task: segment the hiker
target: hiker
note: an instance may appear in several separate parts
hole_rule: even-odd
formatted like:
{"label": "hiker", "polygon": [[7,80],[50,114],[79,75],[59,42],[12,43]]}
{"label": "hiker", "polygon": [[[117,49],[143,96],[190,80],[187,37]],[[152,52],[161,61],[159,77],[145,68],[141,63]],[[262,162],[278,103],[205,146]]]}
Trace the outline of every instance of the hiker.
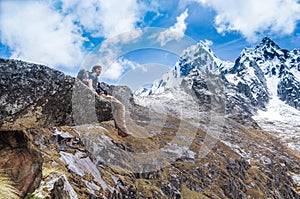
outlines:
{"label": "hiker", "polygon": [[121,137],[126,137],[129,135],[125,122],[125,106],[118,100],[115,97],[108,95],[107,90],[103,89],[100,84],[99,79],[100,73],[101,75],[102,67],[99,65],[94,65],[91,73],[86,71],[86,73],[83,72],[83,70],[79,71],[77,77],[81,80],[94,92],[96,97],[103,98],[107,100],[111,103],[112,107],[112,112],[114,119],[116,127],[118,130],[118,135],[123,136]]}

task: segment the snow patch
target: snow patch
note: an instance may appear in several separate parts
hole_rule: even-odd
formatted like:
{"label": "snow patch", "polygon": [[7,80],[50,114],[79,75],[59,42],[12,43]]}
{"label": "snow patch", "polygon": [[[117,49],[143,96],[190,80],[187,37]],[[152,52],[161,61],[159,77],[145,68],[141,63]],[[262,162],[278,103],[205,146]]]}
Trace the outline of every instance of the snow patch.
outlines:
{"label": "snow patch", "polygon": [[42,180],[38,189],[36,189],[32,195],[35,197],[40,198],[48,198],[49,196],[49,194],[47,190],[52,190],[55,183],[56,182],[60,179],[63,181],[64,185],[64,189],[68,194],[69,197],[73,199],[77,199],[78,198],[76,193],[75,191],[70,184],[65,174],[55,171],[56,172],[52,172],[46,177],[47,178]]}
{"label": "snow patch", "polygon": [[265,111],[259,110],[255,116],[253,117],[263,129],[265,131],[270,133],[276,137],[279,138],[282,143],[286,146],[299,153],[300,153],[300,111],[288,105],[283,102],[277,97],[273,97],[267,106],[267,110]]}
{"label": "snow patch", "polygon": [[300,174],[292,174],[291,176],[295,183],[300,187]]}
{"label": "snow patch", "polygon": [[250,157],[250,155],[246,153],[243,149],[241,149],[238,145],[232,144],[226,141],[220,139],[221,142],[233,149],[233,151],[234,151],[242,157],[247,158],[245,159],[249,159]]}
{"label": "snow patch", "polygon": [[162,149],[162,151],[169,153],[177,154],[176,157],[186,158],[191,159],[195,159],[195,153],[188,148],[190,147],[185,146],[181,146],[177,144],[171,144],[169,142],[167,147]]}
{"label": "snow patch", "polygon": [[300,70],[299,72],[296,68],[292,68],[291,71],[297,80],[300,81]]}
{"label": "snow patch", "polygon": [[267,77],[266,80],[267,80],[267,84],[268,90],[272,97],[273,95],[273,97],[277,96],[277,87],[280,80],[279,78],[275,76],[270,76],[272,77]]}
{"label": "snow patch", "polygon": [[60,130],[55,129],[54,133],[52,134],[57,135],[59,135],[64,138],[73,138],[75,137],[68,132],[58,131]]}
{"label": "snow patch", "polygon": [[89,192],[93,194],[95,194],[95,190],[96,191],[100,190],[100,187],[95,184],[95,183],[84,180],[83,181],[86,185],[87,187]]}

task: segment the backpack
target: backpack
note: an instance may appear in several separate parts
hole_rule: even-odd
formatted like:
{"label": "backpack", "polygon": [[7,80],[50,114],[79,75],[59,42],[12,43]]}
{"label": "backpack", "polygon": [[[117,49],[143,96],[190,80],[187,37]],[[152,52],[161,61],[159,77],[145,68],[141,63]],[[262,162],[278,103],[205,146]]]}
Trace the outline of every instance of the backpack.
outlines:
{"label": "backpack", "polygon": [[88,84],[87,83],[88,78],[89,80],[90,72],[84,69],[82,69],[78,72],[77,77],[77,78],[83,82],[84,84]]}
{"label": "backpack", "polygon": [[[91,72],[90,72],[84,69],[82,69],[78,72],[77,77],[78,79],[82,81],[86,86],[87,84],[87,80],[91,77],[89,76],[93,73]],[[103,84],[102,84],[99,82],[97,82],[97,85],[95,89],[98,94],[108,94],[108,90],[107,85]]]}

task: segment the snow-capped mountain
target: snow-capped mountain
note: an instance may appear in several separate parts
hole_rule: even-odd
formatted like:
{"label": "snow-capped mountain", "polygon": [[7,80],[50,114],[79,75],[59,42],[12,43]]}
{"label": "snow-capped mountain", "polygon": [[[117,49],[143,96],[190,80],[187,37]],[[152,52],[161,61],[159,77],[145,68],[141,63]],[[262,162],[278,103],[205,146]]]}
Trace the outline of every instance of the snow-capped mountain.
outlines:
{"label": "snow-capped mountain", "polygon": [[167,89],[175,87],[180,85],[183,79],[191,73],[195,73],[195,70],[213,71],[217,71],[222,62],[221,60],[217,58],[214,54],[204,42],[201,41],[195,45],[191,46],[185,50],[183,52],[178,61],[173,69],[166,74],[160,79],[153,82],[152,87],[148,88],[141,88],[136,91],[134,95],[141,96],[145,96],[162,93],[166,91]]}
{"label": "snow-capped mountain", "polygon": [[[174,90],[178,90],[192,93],[193,97],[193,102],[198,101],[196,106],[184,108],[186,114],[183,118],[195,122],[204,118],[201,116],[195,119],[195,115],[199,115],[208,110],[212,110],[216,106],[225,106],[224,111],[227,118],[231,118],[240,123],[253,126],[255,128],[260,127],[267,131],[279,131],[278,137],[287,145],[291,145],[289,137],[294,139],[293,149],[300,150],[299,139],[299,121],[294,119],[300,116],[300,50],[295,50],[289,51],[281,48],[270,39],[265,37],[258,45],[252,48],[245,48],[234,62],[227,62],[219,60],[210,49],[201,42],[196,45],[190,47],[184,51],[173,69],[159,80],[155,81],[150,89],[140,89],[136,94],[135,100],[140,104],[148,107],[163,106],[160,104],[167,104],[168,109],[176,109],[185,97]],[[211,103],[215,95],[222,95],[217,101],[223,100],[224,104]],[[207,77],[207,74],[214,74],[218,81],[211,81],[212,76]],[[287,138],[286,134],[287,128],[291,135]],[[212,117],[204,114],[204,117]],[[167,96],[172,96],[167,100]]]}
{"label": "snow-capped mountain", "polygon": [[299,100],[300,96],[300,51],[298,50],[289,51],[282,49],[269,38],[265,37],[260,44],[253,48],[244,49],[236,60],[233,66],[232,65],[221,67],[220,68],[221,73],[225,75],[226,79],[232,84],[234,84],[239,92],[243,93],[251,100],[251,104],[260,108],[264,108],[270,98],[277,96],[283,101],[292,106],[299,109],[300,104]]}
{"label": "snow-capped mountain", "polygon": [[[237,103],[242,102],[255,109],[265,109],[266,105],[272,97],[278,96],[280,100],[300,110],[300,50],[289,51],[281,48],[270,39],[265,37],[255,48],[245,48],[241,53],[234,63],[222,61],[216,57],[212,51],[202,42],[190,47],[183,52],[175,66],[171,71],[163,76],[161,80],[156,80],[150,88],[139,88],[135,94],[138,96],[145,96],[162,93],[169,89],[180,85],[184,82],[188,82],[196,91],[203,81],[203,77],[201,81],[202,71],[219,74],[227,91],[227,97],[230,98],[229,103],[233,101]],[[248,113],[252,111],[248,108],[244,107]]]}

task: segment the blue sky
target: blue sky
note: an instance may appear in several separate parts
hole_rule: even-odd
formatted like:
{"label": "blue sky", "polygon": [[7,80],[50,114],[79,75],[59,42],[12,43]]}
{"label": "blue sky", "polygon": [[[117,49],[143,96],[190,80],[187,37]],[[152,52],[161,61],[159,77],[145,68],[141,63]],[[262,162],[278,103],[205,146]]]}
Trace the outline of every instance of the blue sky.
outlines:
{"label": "blue sky", "polygon": [[[43,64],[75,76],[79,69],[98,61],[91,59],[91,53],[108,46],[107,40],[118,46],[122,53],[111,50],[105,54],[105,59],[109,59],[112,63],[108,66],[105,60],[97,60],[106,67],[102,78],[111,83],[123,82],[125,77],[131,79],[135,76],[138,84],[148,84],[150,77],[158,76],[174,65],[180,54],[176,48],[175,53],[165,46],[174,41],[183,47],[190,42],[205,41],[220,60],[234,61],[243,48],[255,46],[265,36],[271,37],[280,47],[291,50],[300,48],[300,2],[296,0],[196,0],[81,0],[28,0],[24,1],[18,0],[0,0],[0,57],[19,59],[30,62]],[[155,39],[160,41],[160,46],[153,47],[148,41],[135,47],[134,41],[146,33],[142,31],[148,27],[159,28],[161,33]],[[126,43],[127,51],[123,48]],[[146,72],[142,76],[141,71]],[[133,46],[128,48],[128,44]]]}

